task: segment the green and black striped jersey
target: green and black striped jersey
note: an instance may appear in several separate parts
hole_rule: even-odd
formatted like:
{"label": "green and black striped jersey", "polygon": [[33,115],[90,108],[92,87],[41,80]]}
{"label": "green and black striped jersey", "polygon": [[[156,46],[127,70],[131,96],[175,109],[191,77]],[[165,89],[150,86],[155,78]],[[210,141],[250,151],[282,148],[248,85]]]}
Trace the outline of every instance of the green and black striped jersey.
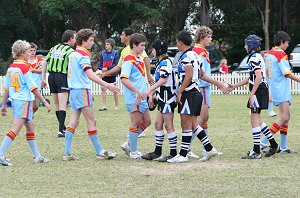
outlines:
{"label": "green and black striped jersey", "polygon": [[46,62],[48,63],[47,68],[48,72],[52,72],[59,73],[67,74],[68,70],[69,55],[70,55],[73,50],[69,45],[63,44],[58,44],[50,49],[50,51],[47,55],[45,59]]}

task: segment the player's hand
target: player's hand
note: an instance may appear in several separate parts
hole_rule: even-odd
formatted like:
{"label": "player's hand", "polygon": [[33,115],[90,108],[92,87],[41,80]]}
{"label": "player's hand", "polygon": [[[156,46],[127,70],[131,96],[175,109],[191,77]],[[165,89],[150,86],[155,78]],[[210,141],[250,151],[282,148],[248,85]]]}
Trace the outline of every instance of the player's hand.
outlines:
{"label": "player's hand", "polygon": [[154,77],[153,79],[152,75],[148,75],[147,77],[148,79],[148,83],[151,85],[149,86],[153,86],[155,84]]}
{"label": "player's hand", "polygon": [[43,88],[46,88],[47,86],[46,80],[42,80],[41,85]]}
{"label": "player's hand", "polygon": [[114,84],[110,83],[109,82],[107,88],[112,92],[115,94],[116,93],[120,94],[119,93],[119,90]]}
{"label": "player's hand", "polygon": [[141,103],[142,97],[140,92],[138,92],[140,91],[136,92],[136,104],[139,105]]}
{"label": "player's hand", "polygon": [[51,110],[51,105],[47,102],[45,102],[44,105],[47,109],[48,112],[52,111]]}
{"label": "player's hand", "polygon": [[1,111],[1,115],[4,116],[8,115],[7,114],[7,112],[6,107],[2,107]]}
{"label": "player's hand", "polygon": [[178,104],[182,105],[181,100],[182,93],[178,92],[177,95],[177,100]]}
{"label": "player's hand", "polygon": [[102,72],[104,73],[109,70],[107,69],[109,68],[102,68]]}
{"label": "player's hand", "polygon": [[151,89],[148,89],[147,91],[142,94],[142,99],[147,99],[147,98],[151,91]]}
{"label": "player's hand", "polygon": [[102,74],[103,74],[102,70],[98,70],[94,73],[101,78],[102,78]]}
{"label": "player's hand", "polygon": [[227,87],[228,93],[234,90],[236,88],[231,84],[229,84],[227,83],[228,86]]}
{"label": "player's hand", "polygon": [[250,95],[249,99],[249,103],[251,108],[254,108],[254,95]]}

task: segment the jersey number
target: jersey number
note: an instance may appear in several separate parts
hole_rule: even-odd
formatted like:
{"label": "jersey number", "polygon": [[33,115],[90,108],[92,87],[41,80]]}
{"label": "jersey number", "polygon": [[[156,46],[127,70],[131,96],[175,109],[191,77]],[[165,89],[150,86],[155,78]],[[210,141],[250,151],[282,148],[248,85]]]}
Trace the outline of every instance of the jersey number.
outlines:
{"label": "jersey number", "polygon": [[14,73],[12,77],[11,72],[8,73],[10,74],[8,74],[11,79],[10,84],[11,87],[14,87],[16,93],[17,92],[20,90],[20,85],[18,77],[18,74],[20,73],[16,72]]}

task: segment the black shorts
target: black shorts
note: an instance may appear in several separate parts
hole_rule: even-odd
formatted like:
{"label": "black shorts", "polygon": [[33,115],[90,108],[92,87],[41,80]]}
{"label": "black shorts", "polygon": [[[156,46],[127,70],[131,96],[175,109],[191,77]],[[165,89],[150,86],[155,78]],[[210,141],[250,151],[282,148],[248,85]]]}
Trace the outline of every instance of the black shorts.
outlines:
{"label": "black shorts", "polygon": [[102,78],[102,80],[108,83],[115,83],[116,81],[116,76],[108,76],[110,77],[106,77]]}
{"label": "black shorts", "polygon": [[[269,94],[260,94],[256,92],[256,96],[255,94],[257,101],[257,102],[259,105],[260,106],[256,109],[268,109],[269,98]],[[251,108],[250,106],[249,99],[247,103],[247,108]]]}
{"label": "black shorts", "polygon": [[178,113],[182,114],[186,114],[195,116],[199,116],[200,114],[202,103],[202,95],[200,91],[196,90],[193,89],[193,90],[183,92],[181,98],[181,103],[183,104],[178,104]]}
{"label": "black shorts", "polygon": [[69,92],[69,90],[67,80],[67,74],[57,73],[49,73],[48,82],[51,94],[52,93],[58,93]]}
{"label": "black shorts", "polygon": [[174,113],[174,109],[176,108],[177,104],[174,100],[172,103],[168,104],[160,100],[158,100],[158,106],[157,104],[158,110],[159,111],[163,114],[168,113]]}

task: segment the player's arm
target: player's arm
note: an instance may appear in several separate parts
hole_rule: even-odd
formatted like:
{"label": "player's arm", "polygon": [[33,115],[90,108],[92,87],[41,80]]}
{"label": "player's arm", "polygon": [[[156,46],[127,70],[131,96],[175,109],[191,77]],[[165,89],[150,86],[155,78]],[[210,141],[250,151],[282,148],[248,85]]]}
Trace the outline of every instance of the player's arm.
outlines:
{"label": "player's arm", "polygon": [[38,91],[37,87],[34,87],[31,91],[36,97],[37,98],[40,100],[47,109],[49,113],[51,111],[51,107],[50,105],[41,94],[39,90]]}
{"label": "player's arm", "polygon": [[144,62],[146,69],[147,77],[148,81],[151,86],[154,84],[154,80],[151,74],[151,70],[150,59],[149,57],[144,57]]}
{"label": "player's arm", "polygon": [[146,92],[142,94],[142,98],[145,99],[146,99],[148,95],[153,95],[156,89],[160,87],[167,82],[167,78],[160,78],[154,85],[149,88]]}
{"label": "player's arm", "polygon": [[102,74],[102,77],[110,76],[114,74],[119,73],[121,70],[121,68],[117,66],[115,67],[114,67],[110,70],[109,70]]}
{"label": "player's arm", "polygon": [[177,99],[179,104],[180,103],[181,105],[181,98],[182,94],[187,86],[189,85],[192,79],[193,73],[193,66],[191,65],[186,65],[185,68],[185,76],[183,81],[181,85],[178,90]]}
{"label": "player's arm", "polygon": [[7,100],[9,96],[9,92],[8,88],[5,88],[3,97],[2,104],[1,114],[2,116],[6,116],[7,110],[6,111],[6,106]]}
{"label": "player's arm", "polygon": [[222,82],[219,81],[214,79],[214,78],[207,76],[202,68],[200,68],[201,72],[200,71],[201,75],[201,80],[203,80],[207,82],[211,83],[217,86],[219,90],[220,90],[224,93],[227,93],[228,92],[225,86]]}
{"label": "player's arm", "polygon": [[137,93],[136,94],[136,104],[140,104],[142,97],[140,92],[138,88],[133,85],[128,78],[129,77],[123,76],[121,74],[121,81],[123,85],[133,92]]}
{"label": "player's arm", "polygon": [[286,74],[285,77],[290,78],[290,79],[295,81],[299,83],[300,83],[300,78],[293,74],[294,73],[288,73],[290,74]]}
{"label": "player's arm", "polygon": [[46,81],[46,77],[47,65],[47,61],[44,61],[42,68],[42,83],[41,84],[43,88],[45,88],[47,84]]}

